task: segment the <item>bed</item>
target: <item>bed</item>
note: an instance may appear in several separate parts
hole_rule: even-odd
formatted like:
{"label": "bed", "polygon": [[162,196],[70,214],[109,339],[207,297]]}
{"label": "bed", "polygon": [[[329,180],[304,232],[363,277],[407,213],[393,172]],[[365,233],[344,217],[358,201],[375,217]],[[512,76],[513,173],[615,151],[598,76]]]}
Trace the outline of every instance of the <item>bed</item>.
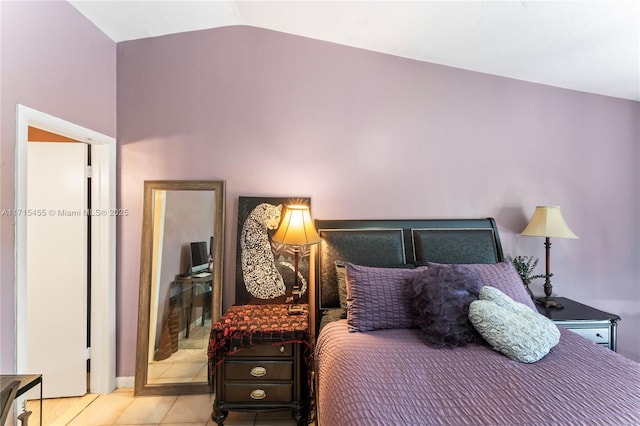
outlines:
{"label": "bed", "polygon": [[468,339],[465,344],[439,345],[431,341],[426,345],[423,329],[407,322],[401,313],[407,307],[395,297],[407,297],[407,293],[388,293],[379,286],[389,285],[385,280],[371,284],[366,291],[382,291],[384,296],[363,302],[358,288],[350,282],[347,307],[341,305],[340,268],[347,264],[354,283],[358,267],[369,276],[374,269],[399,277],[416,271],[450,267],[462,264],[485,284],[497,287],[514,300],[533,306],[522,285],[512,280],[509,263],[505,262],[495,221],[490,219],[439,220],[315,221],[322,240],[314,254],[315,284],[314,327],[317,335],[314,357],[315,368],[317,421],[319,425],[582,425],[640,425],[640,368],[639,364],[567,330],[559,329],[557,344],[536,362],[519,362],[495,350],[483,339]]}

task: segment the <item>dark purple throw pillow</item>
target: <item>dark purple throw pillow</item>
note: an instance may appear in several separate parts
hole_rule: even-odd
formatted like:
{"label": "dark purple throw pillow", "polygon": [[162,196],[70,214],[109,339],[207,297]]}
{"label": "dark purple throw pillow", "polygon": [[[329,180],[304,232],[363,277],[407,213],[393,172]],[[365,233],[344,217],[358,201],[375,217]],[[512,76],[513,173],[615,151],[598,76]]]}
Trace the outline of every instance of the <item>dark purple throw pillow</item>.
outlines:
{"label": "dark purple throw pillow", "polygon": [[483,285],[479,275],[474,271],[462,265],[447,265],[431,264],[426,269],[420,268],[408,283],[407,288],[408,297],[411,298],[415,324],[420,327],[423,341],[430,346],[439,347],[453,347],[462,346],[482,339],[468,318],[469,305],[478,298],[480,289]]}

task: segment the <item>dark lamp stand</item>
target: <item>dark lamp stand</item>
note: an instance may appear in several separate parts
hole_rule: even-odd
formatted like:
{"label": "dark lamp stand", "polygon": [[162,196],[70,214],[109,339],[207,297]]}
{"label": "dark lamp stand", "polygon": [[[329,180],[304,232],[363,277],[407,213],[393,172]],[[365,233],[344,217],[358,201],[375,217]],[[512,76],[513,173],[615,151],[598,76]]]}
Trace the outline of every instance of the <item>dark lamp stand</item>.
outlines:
{"label": "dark lamp stand", "polygon": [[536,298],[536,303],[543,305],[547,308],[556,309],[563,309],[563,306],[558,301],[551,299],[552,291],[552,287],[550,279],[552,275],[550,272],[550,251],[551,243],[549,237],[545,237],[546,266],[545,280],[544,287],[543,285],[545,297]]}
{"label": "dark lamp stand", "polygon": [[536,298],[536,302],[548,308],[562,309],[563,307],[559,302],[551,299],[552,291],[552,286],[550,280],[552,275],[550,271],[550,237],[559,238],[579,239],[567,225],[561,213],[559,206],[537,206],[533,215],[529,223],[520,235],[541,237],[545,237],[546,261],[546,269],[544,289],[545,298]]}
{"label": "dark lamp stand", "polygon": [[300,299],[302,294],[301,289],[299,283],[298,273],[299,267],[299,259],[300,247],[297,245],[294,249],[294,282],[291,293],[292,303],[288,308],[288,312],[292,314],[302,312],[301,306],[297,303]]}

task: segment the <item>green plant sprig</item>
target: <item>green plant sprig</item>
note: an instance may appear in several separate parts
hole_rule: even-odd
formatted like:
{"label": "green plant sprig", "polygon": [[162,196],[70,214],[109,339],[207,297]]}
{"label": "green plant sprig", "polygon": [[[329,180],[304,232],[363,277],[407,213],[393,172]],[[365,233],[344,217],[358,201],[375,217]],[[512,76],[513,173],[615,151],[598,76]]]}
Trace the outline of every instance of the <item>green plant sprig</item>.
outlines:
{"label": "green plant sprig", "polygon": [[[537,265],[539,260],[537,257],[531,256],[525,256],[520,255],[513,257],[507,257],[507,260],[511,261],[514,265],[524,284],[528,286],[533,280],[538,279],[543,279],[548,276],[545,274],[539,274],[533,275],[533,272]],[[549,274],[550,278],[553,274]]]}

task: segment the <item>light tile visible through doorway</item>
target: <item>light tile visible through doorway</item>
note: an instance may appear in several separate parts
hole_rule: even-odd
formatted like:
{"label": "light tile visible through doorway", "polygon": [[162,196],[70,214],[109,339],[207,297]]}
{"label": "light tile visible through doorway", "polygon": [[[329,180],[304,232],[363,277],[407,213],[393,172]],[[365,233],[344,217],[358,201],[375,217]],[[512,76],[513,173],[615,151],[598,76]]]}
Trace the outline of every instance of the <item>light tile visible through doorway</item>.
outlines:
{"label": "light tile visible through doorway", "polygon": [[88,426],[113,425],[124,411],[133,401],[133,396],[132,392],[114,392],[110,394],[102,395],[84,410],[77,415],[69,424],[73,426]]}
{"label": "light tile visible through doorway", "polygon": [[[92,403],[100,396],[96,394],[87,394],[81,397],[73,397],[49,399],[44,399],[42,404],[43,410],[43,423],[48,425],[63,424],[69,423],[77,413],[81,412],[85,408]],[[39,400],[35,400],[27,401],[26,409],[32,413],[28,419],[28,423],[32,425],[39,424],[40,420],[40,404]]]}

